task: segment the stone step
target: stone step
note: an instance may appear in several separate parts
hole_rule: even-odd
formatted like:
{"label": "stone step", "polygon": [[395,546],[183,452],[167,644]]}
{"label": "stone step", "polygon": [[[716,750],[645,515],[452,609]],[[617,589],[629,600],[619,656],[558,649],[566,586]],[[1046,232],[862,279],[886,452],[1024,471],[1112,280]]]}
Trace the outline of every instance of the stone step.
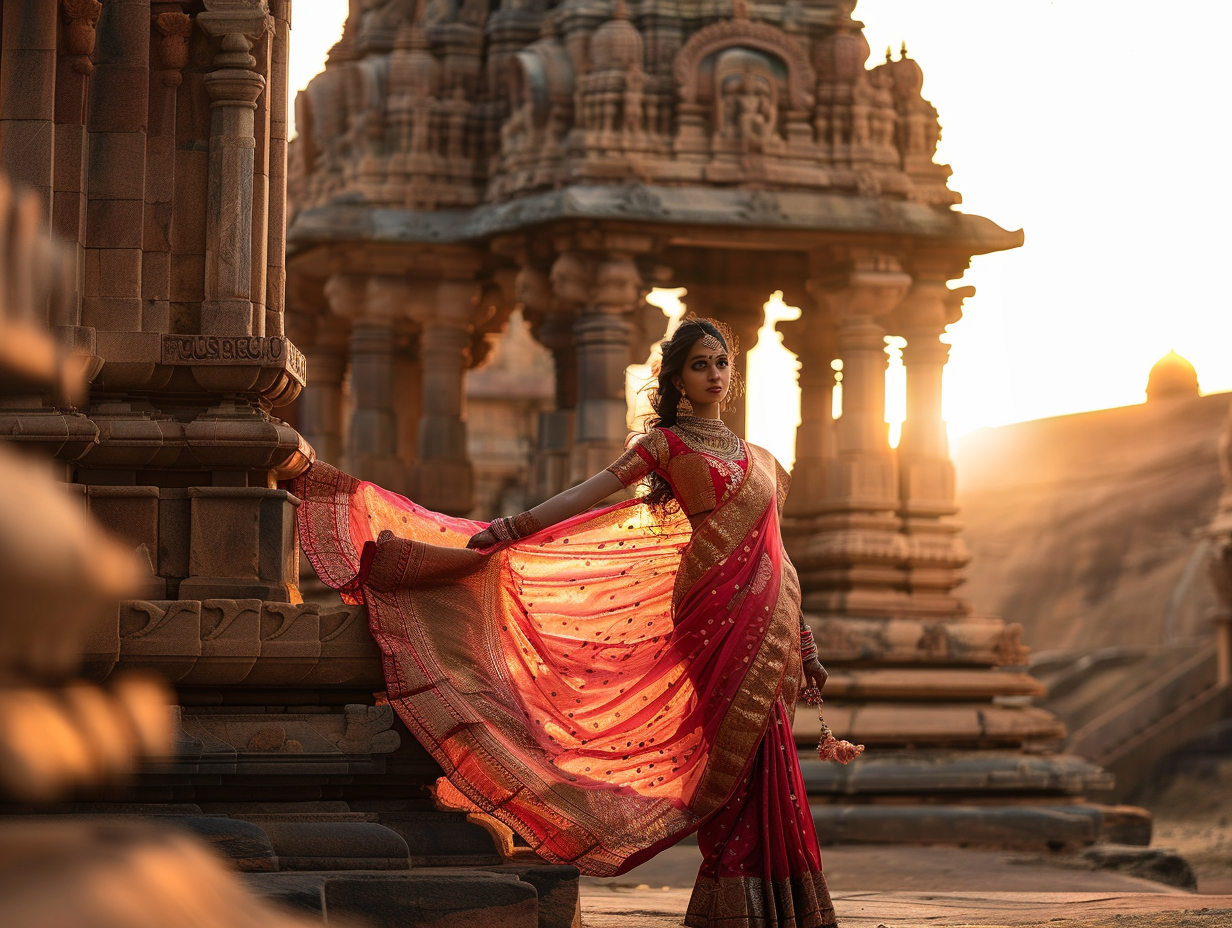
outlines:
{"label": "stone step", "polygon": [[1084,847],[1100,841],[1139,846],[1150,844],[1150,816],[1145,810],[1132,807],[1077,803],[1041,805],[911,804],[886,804],[846,805],[812,804],[812,813],[821,844],[947,844],[1045,850]]}
{"label": "stone step", "polygon": [[1090,790],[1111,788],[1112,776],[1095,764],[1074,755],[1034,756],[1008,751],[947,751],[922,749],[917,751],[874,751],[863,755],[848,765],[820,761],[812,750],[801,752],[801,768],[808,791],[815,802],[824,797],[871,796],[891,796],[937,794],[948,796],[1081,795]]}
{"label": "stone step", "polygon": [[508,864],[484,868],[422,868],[401,872],[379,871],[264,873],[245,874],[246,884],[259,894],[320,918],[325,923],[360,921],[371,928],[404,928],[409,925],[430,925],[434,928],[474,928],[479,925],[498,925],[502,928],[580,928],[579,873],[575,867],[541,864]]}
{"label": "stone step", "polygon": [[[836,737],[867,745],[970,746],[1013,746],[1036,742],[1057,741],[1065,736],[1064,726],[1050,713],[1037,707],[980,703],[944,703],[922,704],[903,702],[866,703],[835,700],[824,703],[825,719]],[[792,732],[798,745],[816,747],[820,726],[810,707],[801,704],[796,711]]]}
{"label": "stone step", "polygon": [[968,617],[955,619],[861,618],[809,613],[806,606],[805,618],[814,632],[822,661],[832,670],[844,664],[933,664],[951,666],[1025,666],[1029,649],[1021,644],[1022,627],[992,618]]}
{"label": "stone step", "polygon": [[868,700],[891,699],[954,700],[986,700],[1001,696],[1022,696],[1039,697],[1046,694],[1046,688],[1030,674],[977,669],[890,668],[868,668],[864,669],[838,669],[831,672],[825,688],[826,697]]}

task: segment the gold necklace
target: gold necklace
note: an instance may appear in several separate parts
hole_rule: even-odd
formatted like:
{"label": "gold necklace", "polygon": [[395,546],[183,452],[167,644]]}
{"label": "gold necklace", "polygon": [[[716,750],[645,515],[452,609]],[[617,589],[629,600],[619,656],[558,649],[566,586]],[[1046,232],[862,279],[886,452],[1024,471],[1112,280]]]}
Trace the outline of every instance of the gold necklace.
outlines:
{"label": "gold necklace", "polygon": [[720,420],[687,415],[678,415],[676,423],[671,428],[680,439],[693,451],[706,453],[732,463],[740,456],[742,440]]}

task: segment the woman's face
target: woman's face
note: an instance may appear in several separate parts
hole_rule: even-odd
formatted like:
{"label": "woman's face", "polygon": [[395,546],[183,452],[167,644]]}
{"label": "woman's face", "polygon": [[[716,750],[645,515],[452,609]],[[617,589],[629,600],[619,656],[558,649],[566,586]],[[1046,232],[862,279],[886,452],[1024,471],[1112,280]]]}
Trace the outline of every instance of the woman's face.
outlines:
{"label": "woman's face", "polygon": [[689,401],[696,415],[718,418],[720,402],[726,397],[730,385],[731,364],[727,350],[720,343],[718,347],[708,347],[702,343],[718,341],[710,337],[698,337],[688,350],[683,368],[673,379],[674,384]]}

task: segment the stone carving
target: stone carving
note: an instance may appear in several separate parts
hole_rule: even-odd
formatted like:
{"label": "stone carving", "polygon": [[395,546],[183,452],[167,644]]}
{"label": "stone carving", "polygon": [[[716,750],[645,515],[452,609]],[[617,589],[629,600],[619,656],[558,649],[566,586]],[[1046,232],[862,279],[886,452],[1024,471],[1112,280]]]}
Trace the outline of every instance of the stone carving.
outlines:
{"label": "stone carving", "polygon": [[698,102],[702,75],[701,64],[709,57],[726,48],[753,48],[781,59],[787,67],[789,102],[792,109],[804,111],[812,108],[815,74],[806,54],[793,37],[781,30],[763,23],[747,20],[747,10],[737,3],[736,18],[711,24],[695,33],[677,54],[673,68],[673,74],[679,86],[680,102],[689,104]]}
{"label": "stone carving", "polygon": [[67,53],[74,56],[73,68],[77,73],[87,76],[93,72],[93,66],[90,57],[94,50],[96,38],[96,29],[102,10],[102,3],[97,0],[63,0],[63,9],[65,24],[65,41]]}
{"label": "stone carving", "polygon": [[219,364],[259,364],[263,366],[285,367],[302,383],[307,374],[304,355],[284,336],[266,337],[186,336],[162,336],[161,363],[176,365]]}
{"label": "stone carving", "polygon": [[166,72],[163,77],[164,84],[169,87],[177,87],[182,81],[181,71],[188,63],[188,45],[187,40],[192,31],[192,20],[188,14],[181,12],[164,12],[152,14],[152,22],[159,35],[158,46],[158,55],[159,61]]}

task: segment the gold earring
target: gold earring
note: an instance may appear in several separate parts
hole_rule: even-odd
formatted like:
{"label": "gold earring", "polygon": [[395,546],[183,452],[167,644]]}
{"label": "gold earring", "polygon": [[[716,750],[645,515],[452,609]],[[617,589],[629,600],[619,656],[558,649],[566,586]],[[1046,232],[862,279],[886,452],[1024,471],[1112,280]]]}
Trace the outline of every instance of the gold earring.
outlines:
{"label": "gold earring", "polygon": [[694,411],[691,402],[686,396],[682,395],[677,405],[677,415],[691,415]]}

